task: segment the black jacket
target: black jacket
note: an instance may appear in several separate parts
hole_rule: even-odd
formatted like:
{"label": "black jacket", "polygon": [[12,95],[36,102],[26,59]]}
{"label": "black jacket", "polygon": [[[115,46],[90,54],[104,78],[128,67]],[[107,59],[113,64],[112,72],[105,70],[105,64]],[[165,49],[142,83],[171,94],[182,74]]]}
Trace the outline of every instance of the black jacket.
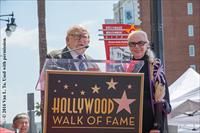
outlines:
{"label": "black jacket", "polygon": [[[77,70],[75,66],[74,62],[73,62],[69,60],[66,59],[73,59],[72,55],[70,53],[68,48],[66,46],[64,49],[51,51],[48,55],[47,53],[46,59],[47,57],[46,63],[47,69],[51,69],[55,70],[59,69],[64,70]],[[91,63],[88,61],[93,59],[88,55],[84,54],[85,62],[86,62],[87,68],[94,68],[99,70],[99,68],[96,63]],[[60,60],[57,60],[58,59]]]}

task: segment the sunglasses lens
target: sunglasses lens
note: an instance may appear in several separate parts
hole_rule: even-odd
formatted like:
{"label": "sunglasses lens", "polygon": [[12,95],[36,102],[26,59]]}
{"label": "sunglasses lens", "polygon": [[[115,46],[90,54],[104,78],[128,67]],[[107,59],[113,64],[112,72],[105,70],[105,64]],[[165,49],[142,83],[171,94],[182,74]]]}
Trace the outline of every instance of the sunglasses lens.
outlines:
{"label": "sunglasses lens", "polygon": [[136,45],[140,46],[144,46],[147,42],[143,41],[138,41],[140,42],[129,42],[129,46],[132,47],[136,47]]}

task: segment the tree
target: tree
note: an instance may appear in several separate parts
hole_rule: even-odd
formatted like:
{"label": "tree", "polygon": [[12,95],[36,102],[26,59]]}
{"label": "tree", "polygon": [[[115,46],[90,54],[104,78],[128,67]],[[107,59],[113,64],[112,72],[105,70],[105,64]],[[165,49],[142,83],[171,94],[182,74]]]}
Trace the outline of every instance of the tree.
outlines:
{"label": "tree", "polygon": [[35,115],[39,117],[41,116],[41,112],[40,108],[41,106],[39,102],[36,102],[35,109]]}
{"label": "tree", "polygon": [[47,50],[46,37],[46,33],[45,18],[45,0],[38,0],[38,19],[39,35],[39,49],[40,65],[40,73],[42,70],[42,68],[44,64],[46,58]]}
{"label": "tree", "polygon": [[[37,0],[38,10],[38,25],[39,31],[38,29],[39,33],[39,53],[40,69],[40,74],[41,72],[46,58],[47,50],[46,37],[46,33],[45,18],[45,0]],[[42,116],[41,118],[42,120],[41,121],[43,127],[43,113],[44,103],[43,105],[44,101],[44,91],[41,91],[41,111]]]}

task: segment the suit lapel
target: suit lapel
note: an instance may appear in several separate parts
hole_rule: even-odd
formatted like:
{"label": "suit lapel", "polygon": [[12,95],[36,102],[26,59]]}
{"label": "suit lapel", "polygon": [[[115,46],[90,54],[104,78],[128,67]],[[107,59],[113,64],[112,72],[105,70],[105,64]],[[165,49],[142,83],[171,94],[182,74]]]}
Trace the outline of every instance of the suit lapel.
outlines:
{"label": "suit lapel", "polygon": [[73,58],[70,53],[71,52],[67,52],[70,50],[66,47],[62,50],[62,57],[60,58],[67,59],[73,59]]}
{"label": "suit lapel", "polygon": [[[68,53],[69,50],[66,46],[62,51],[62,57],[60,58],[65,59],[73,59],[72,55],[71,55],[69,51]],[[66,69],[69,70],[76,70],[75,64],[72,62],[68,62],[70,63],[67,63]]]}

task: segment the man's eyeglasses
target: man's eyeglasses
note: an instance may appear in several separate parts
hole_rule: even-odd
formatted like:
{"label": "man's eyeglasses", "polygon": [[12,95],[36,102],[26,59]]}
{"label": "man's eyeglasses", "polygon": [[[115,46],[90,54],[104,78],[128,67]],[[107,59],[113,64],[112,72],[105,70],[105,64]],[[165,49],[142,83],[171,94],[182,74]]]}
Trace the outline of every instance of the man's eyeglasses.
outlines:
{"label": "man's eyeglasses", "polygon": [[85,39],[89,39],[89,36],[87,34],[73,33],[74,34],[70,34],[70,36],[73,36],[75,40],[80,40],[81,38]]}
{"label": "man's eyeglasses", "polygon": [[137,42],[130,42],[127,44],[131,47],[136,47],[136,45],[140,46],[141,48],[143,46],[148,42],[144,41],[139,41]]}

